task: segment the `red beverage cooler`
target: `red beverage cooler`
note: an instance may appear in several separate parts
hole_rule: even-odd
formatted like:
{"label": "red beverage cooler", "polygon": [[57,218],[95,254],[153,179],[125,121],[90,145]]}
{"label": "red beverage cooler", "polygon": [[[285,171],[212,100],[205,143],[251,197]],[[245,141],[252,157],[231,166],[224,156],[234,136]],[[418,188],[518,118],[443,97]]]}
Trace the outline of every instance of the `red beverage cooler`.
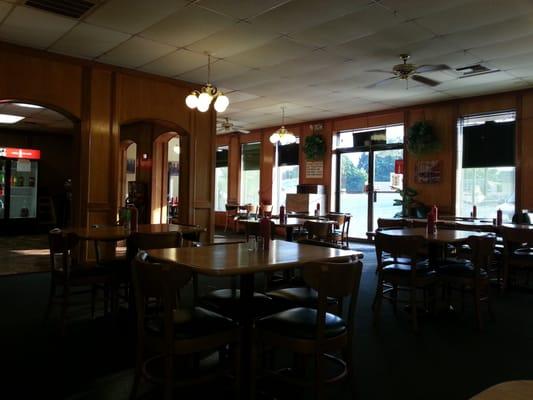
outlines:
{"label": "red beverage cooler", "polygon": [[21,220],[36,219],[37,215],[37,195],[38,161],[40,158],[40,151],[32,149],[10,148],[6,148],[0,147],[0,220]]}

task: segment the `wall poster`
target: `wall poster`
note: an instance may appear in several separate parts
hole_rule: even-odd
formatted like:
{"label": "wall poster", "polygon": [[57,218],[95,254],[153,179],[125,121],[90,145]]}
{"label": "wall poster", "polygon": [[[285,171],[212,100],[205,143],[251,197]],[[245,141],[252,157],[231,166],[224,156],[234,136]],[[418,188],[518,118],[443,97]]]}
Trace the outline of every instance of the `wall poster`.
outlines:
{"label": "wall poster", "polygon": [[324,165],[323,161],[306,161],[306,178],[323,178],[323,165]]}

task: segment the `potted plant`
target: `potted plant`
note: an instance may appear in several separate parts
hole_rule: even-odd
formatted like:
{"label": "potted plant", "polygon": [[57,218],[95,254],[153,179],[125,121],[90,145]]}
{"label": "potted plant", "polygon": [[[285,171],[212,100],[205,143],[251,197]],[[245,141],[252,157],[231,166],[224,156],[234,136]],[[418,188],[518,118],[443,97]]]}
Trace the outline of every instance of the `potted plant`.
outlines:
{"label": "potted plant", "polygon": [[396,214],[395,217],[409,217],[413,216],[419,218],[424,218],[427,211],[424,205],[414,200],[415,196],[419,193],[414,189],[406,186],[403,190],[397,190],[401,197],[401,199],[395,199],[393,205],[396,206],[402,206],[402,211]]}
{"label": "potted plant", "polygon": [[438,136],[435,134],[431,124],[425,121],[418,121],[411,126],[408,130],[407,141],[407,150],[416,155],[420,155],[430,153],[440,149],[440,142]]}
{"label": "potted plant", "polygon": [[324,138],[321,134],[313,134],[305,138],[304,145],[304,152],[308,160],[318,160],[322,159],[324,155],[326,150],[326,146]]}

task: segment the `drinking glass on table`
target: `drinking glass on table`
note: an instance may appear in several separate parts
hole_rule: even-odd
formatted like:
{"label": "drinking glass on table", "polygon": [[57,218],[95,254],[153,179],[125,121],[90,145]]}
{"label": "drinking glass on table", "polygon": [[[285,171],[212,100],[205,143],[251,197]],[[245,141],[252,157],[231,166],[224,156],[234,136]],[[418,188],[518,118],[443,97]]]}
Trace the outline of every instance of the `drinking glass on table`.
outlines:
{"label": "drinking glass on table", "polygon": [[249,235],[248,238],[247,242],[248,244],[248,249],[249,251],[253,251],[257,249],[257,246],[256,239],[255,235]]}

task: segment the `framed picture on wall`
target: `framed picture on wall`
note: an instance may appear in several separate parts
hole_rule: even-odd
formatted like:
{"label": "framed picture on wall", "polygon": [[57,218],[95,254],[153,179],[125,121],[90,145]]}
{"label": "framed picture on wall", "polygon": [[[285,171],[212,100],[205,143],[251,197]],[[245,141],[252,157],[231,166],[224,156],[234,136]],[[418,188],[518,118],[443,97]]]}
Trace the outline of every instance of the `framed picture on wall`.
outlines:
{"label": "framed picture on wall", "polygon": [[439,183],[441,180],[441,160],[417,160],[415,168],[415,179],[417,183]]}
{"label": "framed picture on wall", "polygon": [[126,162],[126,173],[129,174],[134,174],[135,172],[136,164],[136,160],[134,159],[127,159]]}

